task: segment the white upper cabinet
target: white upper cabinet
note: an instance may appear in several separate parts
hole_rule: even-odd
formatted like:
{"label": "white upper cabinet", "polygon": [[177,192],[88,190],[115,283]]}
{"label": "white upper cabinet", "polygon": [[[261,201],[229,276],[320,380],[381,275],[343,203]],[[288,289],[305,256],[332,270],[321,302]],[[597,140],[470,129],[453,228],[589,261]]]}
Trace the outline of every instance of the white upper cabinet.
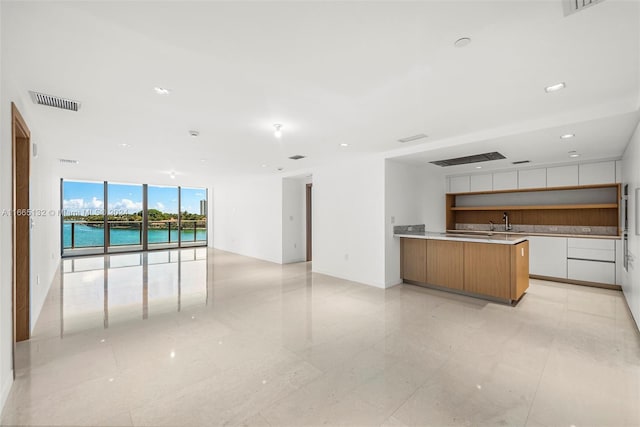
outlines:
{"label": "white upper cabinet", "polygon": [[547,186],[546,179],[546,167],[541,169],[532,169],[522,170],[518,171],[518,188],[524,189],[525,188],[543,188]]}
{"label": "white upper cabinet", "polygon": [[474,192],[479,191],[491,191],[493,188],[493,174],[484,174],[482,175],[472,175],[470,178],[470,191]]}
{"label": "white upper cabinet", "polygon": [[575,186],[579,185],[579,178],[578,165],[572,165],[568,166],[552,167],[547,168],[547,187]]}
{"label": "white upper cabinet", "polygon": [[616,182],[615,160],[606,162],[583,164],[579,164],[579,184],[582,185],[608,184]]}
{"label": "white upper cabinet", "polygon": [[493,191],[502,190],[510,190],[518,188],[518,175],[517,171],[512,171],[508,172],[499,172],[493,174]]}
{"label": "white upper cabinet", "polygon": [[455,193],[470,192],[470,176],[460,176],[456,177],[450,177],[450,193]]}

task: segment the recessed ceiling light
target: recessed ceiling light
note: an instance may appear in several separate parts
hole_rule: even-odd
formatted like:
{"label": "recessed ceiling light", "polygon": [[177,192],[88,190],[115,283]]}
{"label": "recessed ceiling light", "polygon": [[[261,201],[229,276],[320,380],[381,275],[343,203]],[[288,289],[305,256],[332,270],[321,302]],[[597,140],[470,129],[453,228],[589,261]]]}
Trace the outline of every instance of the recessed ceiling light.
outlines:
{"label": "recessed ceiling light", "polygon": [[575,134],[564,134],[559,137],[562,139],[569,139],[575,137]]}
{"label": "recessed ceiling light", "polygon": [[479,169],[483,168],[481,167],[483,166],[477,166],[474,168]]}
{"label": "recessed ceiling light", "polygon": [[340,146],[343,147],[347,147],[350,145],[347,143],[341,143]]}
{"label": "recessed ceiling light", "polygon": [[176,177],[176,176],[175,172],[170,172],[170,174],[169,175],[171,179],[175,179]]}
{"label": "recessed ceiling light", "polygon": [[154,87],[154,91],[159,95],[169,95],[171,92],[171,90],[166,88],[160,87]]}
{"label": "recessed ceiling light", "polygon": [[205,159],[200,159],[201,164],[202,163],[206,163],[208,161]]}
{"label": "recessed ceiling light", "polygon": [[195,130],[189,130],[189,135],[194,138],[198,137],[199,135],[199,131]]}
{"label": "recessed ceiling light", "polygon": [[126,148],[130,148],[131,146],[131,144],[126,143],[122,143],[118,145],[121,147]]}
{"label": "recessed ceiling light", "polygon": [[277,138],[281,138],[282,136],[282,129],[283,125],[281,124],[274,124],[273,127],[275,128],[274,135]]}
{"label": "recessed ceiling light", "polygon": [[262,164],[261,167],[264,168],[268,167],[268,165],[266,164]]}
{"label": "recessed ceiling light", "polygon": [[569,157],[574,158],[576,158],[580,156],[580,154],[579,154],[575,151],[570,151],[569,153],[568,151]]}
{"label": "recessed ceiling light", "polygon": [[567,85],[563,82],[561,82],[547,87],[545,88],[545,92],[550,93],[550,92],[554,92],[565,88],[566,86]]}
{"label": "recessed ceiling light", "polygon": [[278,171],[282,171],[285,169],[282,167],[278,167],[277,169]]}
{"label": "recessed ceiling light", "polygon": [[458,48],[464,47],[470,44],[471,42],[471,38],[465,37],[461,38],[460,38],[454,42],[454,46]]}

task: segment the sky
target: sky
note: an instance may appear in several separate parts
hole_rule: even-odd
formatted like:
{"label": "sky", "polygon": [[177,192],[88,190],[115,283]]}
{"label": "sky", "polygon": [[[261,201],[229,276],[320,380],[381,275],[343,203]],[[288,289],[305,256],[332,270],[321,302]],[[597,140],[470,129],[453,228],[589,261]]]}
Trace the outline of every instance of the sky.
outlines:
{"label": "sky", "polygon": [[[102,214],[104,207],[104,196],[103,183],[72,181],[63,181],[63,208],[66,214],[77,211],[79,215]],[[109,213],[134,213],[142,210],[142,185],[108,183]],[[148,209],[156,209],[169,213],[177,213],[178,199],[178,187],[165,187],[148,185]],[[206,189],[192,188],[182,188],[182,211],[200,214],[200,200],[206,200]]]}

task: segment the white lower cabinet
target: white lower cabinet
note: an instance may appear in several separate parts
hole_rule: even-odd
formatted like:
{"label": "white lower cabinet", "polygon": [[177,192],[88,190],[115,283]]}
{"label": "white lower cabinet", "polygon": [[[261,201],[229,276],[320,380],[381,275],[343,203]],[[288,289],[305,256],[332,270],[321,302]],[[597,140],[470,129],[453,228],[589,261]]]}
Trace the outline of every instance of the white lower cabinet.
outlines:
{"label": "white lower cabinet", "polygon": [[567,238],[558,237],[529,236],[530,248],[530,274],[535,275],[567,279]]}
{"label": "white lower cabinet", "polygon": [[614,262],[588,260],[568,259],[568,279],[615,285],[615,272],[616,266]]}

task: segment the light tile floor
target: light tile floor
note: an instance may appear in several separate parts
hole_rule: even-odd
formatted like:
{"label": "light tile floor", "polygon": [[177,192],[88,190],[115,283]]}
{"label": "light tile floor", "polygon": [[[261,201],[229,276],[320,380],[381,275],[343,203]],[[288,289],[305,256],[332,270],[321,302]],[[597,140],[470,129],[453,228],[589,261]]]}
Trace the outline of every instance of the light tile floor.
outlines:
{"label": "light tile floor", "polygon": [[31,341],[17,345],[17,378],[1,418],[4,425],[133,425],[137,426],[284,425],[443,426],[447,425],[551,426],[640,426],[640,338],[620,292],[532,280],[529,290],[516,308],[409,285],[397,286],[386,291],[310,272],[310,264],[279,265],[204,248],[64,260],[60,277],[53,285]]}

